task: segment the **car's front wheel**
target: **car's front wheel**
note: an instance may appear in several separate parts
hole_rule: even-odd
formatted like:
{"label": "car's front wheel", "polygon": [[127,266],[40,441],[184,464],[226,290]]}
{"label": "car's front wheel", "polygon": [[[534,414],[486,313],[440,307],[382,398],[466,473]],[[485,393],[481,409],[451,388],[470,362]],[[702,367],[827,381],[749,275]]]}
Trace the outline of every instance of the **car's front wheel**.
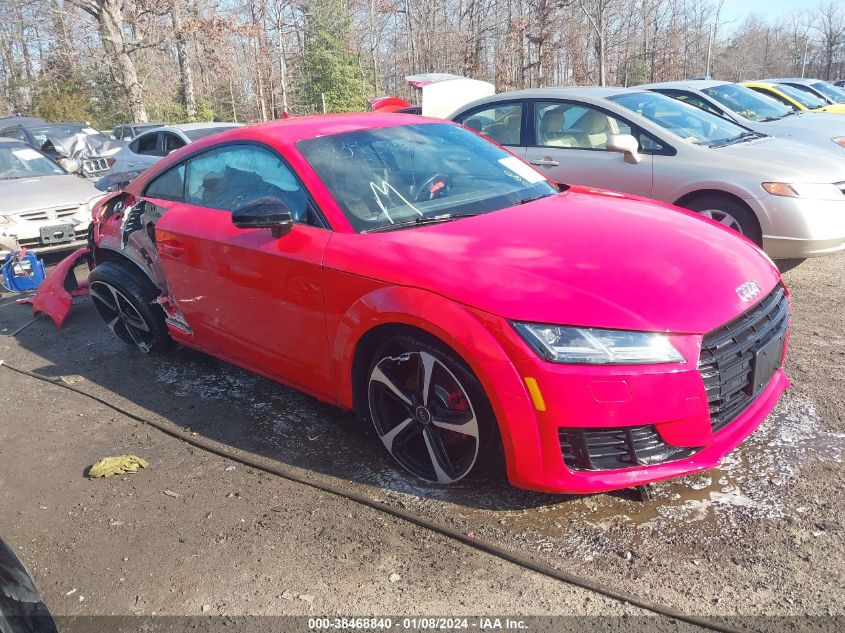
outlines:
{"label": "car's front wheel", "polygon": [[173,343],[166,326],[163,311],[155,302],[159,292],[155,285],[140,272],[129,265],[114,261],[107,261],[96,267],[89,275],[89,288],[92,301],[98,313],[115,335],[130,346],[146,353],[160,352],[169,349]]}
{"label": "car's front wheel", "polygon": [[762,236],[759,224],[753,213],[742,203],[726,195],[711,194],[713,195],[704,195],[693,199],[682,206],[703,216],[715,221],[744,235],[758,245],[762,245]]}
{"label": "car's front wheel", "polygon": [[368,414],[383,445],[398,463],[420,479],[441,484],[450,484],[471,474],[495,472],[502,467],[501,443],[492,409],[482,387],[472,372],[459,357],[444,347],[416,335],[395,335],[384,341],[378,348],[370,365],[367,392]]}

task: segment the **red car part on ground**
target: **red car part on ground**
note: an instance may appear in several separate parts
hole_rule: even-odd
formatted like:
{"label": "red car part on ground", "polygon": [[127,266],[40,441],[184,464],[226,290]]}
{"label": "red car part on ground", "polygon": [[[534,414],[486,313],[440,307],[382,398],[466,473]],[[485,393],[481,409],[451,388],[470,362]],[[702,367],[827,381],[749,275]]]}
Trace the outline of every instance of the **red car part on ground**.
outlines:
{"label": "red car part on ground", "polygon": [[[374,424],[383,444],[404,467],[422,478],[448,483],[494,459],[500,441],[512,485],[545,491],[587,493],[632,486],[713,467],[761,423],[789,383],[781,368],[789,317],[788,295],[772,262],[750,241],[715,223],[669,205],[617,193],[572,187],[555,194],[544,178],[500,148],[451,123],[376,113],[298,118],[220,133],[173,153],[94,209],[94,270],[91,276],[92,297],[104,317],[128,315],[120,337],[149,351],[162,344],[154,318],[172,339],[359,413]],[[322,227],[302,220],[275,230],[234,226],[239,212],[196,203],[222,187],[236,188],[267,167],[249,173],[241,157],[205,173],[201,166],[240,149],[259,148],[296,176],[296,196],[306,196]],[[461,175],[483,167],[537,195],[458,219],[423,212],[497,188],[482,174],[471,188]],[[640,358],[672,358],[657,362],[560,362],[548,354],[595,354],[624,359],[623,350]],[[394,162],[413,156],[414,169],[373,167],[373,152],[392,152]],[[419,219],[402,231],[386,224],[397,208]],[[170,199],[153,194],[167,179],[183,180]],[[419,174],[428,152],[434,152],[443,170]],[[134,301],[132,287],[164,310],[147,313],[148,299]],[[368,222],[383,224],[377,232],[358,232]],[[152,338],[130,324],[143,322]],[[374,213],[356,211],[365,202]],[[326,163],[333,150],[341,160]]]}

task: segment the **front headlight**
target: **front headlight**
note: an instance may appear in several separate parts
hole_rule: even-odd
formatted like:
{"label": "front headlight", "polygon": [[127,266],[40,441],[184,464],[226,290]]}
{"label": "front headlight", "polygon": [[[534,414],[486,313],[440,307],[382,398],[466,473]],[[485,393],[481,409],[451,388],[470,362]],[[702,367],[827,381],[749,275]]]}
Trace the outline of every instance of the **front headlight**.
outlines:
{"label": "front headlight", "polygon": [[8,225],[12,223],[12,220],[10,216],[4,215],[0,215],[0,225]]}
{"label": "front headlight", "polygon": [[760,184],[769,194],[777,196],[796,198],[803,198],[821,200],[842,200],[843,194],[837,186],[833,184],[819,183],[799,183],[764,182]]}
{"label": "front headlight", "polygon": [[845,147],[845,136],[838,136],[840,137],[835,137],[831,140],[839,145],[843,147]]}
{"label": "front headlight", "polygon": [[665,335],[657,333],[599,329],[518,322],[512,322],[513,326],[525,341],[530,346],[543,358],[552,362],[574,364],[644,364],[686,362],[683,356],[674,348]]}

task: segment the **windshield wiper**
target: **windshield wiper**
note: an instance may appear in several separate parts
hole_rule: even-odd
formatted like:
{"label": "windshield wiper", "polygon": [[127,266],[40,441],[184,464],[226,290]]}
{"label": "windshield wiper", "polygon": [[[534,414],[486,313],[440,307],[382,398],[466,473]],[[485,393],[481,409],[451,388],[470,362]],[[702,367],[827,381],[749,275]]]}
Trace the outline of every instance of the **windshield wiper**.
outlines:
{"label": "windshield wiper", "polygon": [[524,198],[518,200],[516,204],[520,205],[524,204],[543,198],[553,195],[555,195],[551,193],[542,193],[537,195]]}
{"label": "windshield wiper", "polygon": [[746,131],[736,136],[713,143],[708,147],[715,148],[723,147],[725,146],[740,143],[750,139],[764,136],[752,131]]}
{"label": "windshield wiper", "polygon": [[409,221],[386,225],[369,229],[362,230],[361,233],[368,233],[385,232],[405,228],[438,223],[446,222],[462,218],[471,217],[479,215],[475,213],[450,213],[427,217],[418,217]]}

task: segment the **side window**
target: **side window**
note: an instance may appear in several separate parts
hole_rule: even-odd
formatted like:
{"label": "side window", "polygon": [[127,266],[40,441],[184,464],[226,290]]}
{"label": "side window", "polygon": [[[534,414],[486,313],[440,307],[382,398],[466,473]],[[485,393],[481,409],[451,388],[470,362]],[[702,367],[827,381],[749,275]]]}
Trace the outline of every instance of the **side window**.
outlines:
{"label": "side window", "polygon": [[523,103],[508,103],[497,105],[487,109],[473,112],[463,118],[460,122],[464,125],[488,137],[499,144],[504,145],[516,146],[520,145],[521,126]]}
{"label": "side window", "polygon": [[762,89],[758,88],[750,88],[753,90],[764,96],[774,100],[783,105],[793,110],[798,110],[800,109],[787,99],[779,94]]}
{"label": "side window", "polygon": [[171,152],[184,146],[185,142],[180,138],[174,134],[168,133],[164,133],[164,151],[165,155]]}
{"label": "side window", "polygon": [[306,195],[292,172],[275,153],[255,145],[229,145],[203,153],[188,162],[185,201],[190,204],[227,211],[234,211],[262,197],[273,197],[282,199],[288,206],[295,222],[321,226],[321,221],[311,208]]}
{"label": "side window", "polygon": [[537,102],[535,106],[535,129],[537,146],[582,149],[605,150],[608,136],[619,134],[633,134],[632,129],[626,122],[601,110],[584,105],[559,102]]}
{"label": "side window", "polygon": [[151,133],[137,138],[132,144],[130,148],[134,153],[142,155],[151,155],[156,156],[161,154],[157,147],[158,133]]}
{"label": "side window", "polygon": [[690,93],[679,91],[670,91],[665,94],[683,102],[719,116],[724,116],[722,111],[712,105],[712,104],[696,95]]}
{"label": "side window", "polygon": [[151,182],[146,189],[145,196],[153,198],[176,201],[182,201],[184,196],[186,165],[183,163],[177,167],[166,172]]}
{"label": "side window", "polygon": [[0,136],[17,139],[25,143],[29,144],[28,140],[22,129],[18,128],[9,128],[0,132]]}

